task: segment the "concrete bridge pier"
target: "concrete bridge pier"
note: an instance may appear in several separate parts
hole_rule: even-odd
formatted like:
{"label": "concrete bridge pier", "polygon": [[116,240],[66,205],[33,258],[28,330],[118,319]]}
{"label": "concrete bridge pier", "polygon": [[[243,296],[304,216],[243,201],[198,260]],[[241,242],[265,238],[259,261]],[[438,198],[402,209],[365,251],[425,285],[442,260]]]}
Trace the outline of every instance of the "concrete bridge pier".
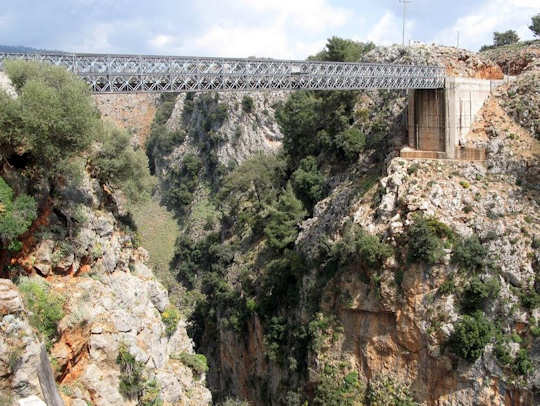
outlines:
{"label": "concrete bridge pier", "polygon": [[412,158],[435,158],[485,160],[485,151],[474,148],[465,147],[466,138],[478,113],[487,99],[495,88],[504,81],[498,80],[488,80],[465,78],[445,77],[445,87],[441,89],[414,89],[408,91],[408,148],[402,149],[401,156]]}

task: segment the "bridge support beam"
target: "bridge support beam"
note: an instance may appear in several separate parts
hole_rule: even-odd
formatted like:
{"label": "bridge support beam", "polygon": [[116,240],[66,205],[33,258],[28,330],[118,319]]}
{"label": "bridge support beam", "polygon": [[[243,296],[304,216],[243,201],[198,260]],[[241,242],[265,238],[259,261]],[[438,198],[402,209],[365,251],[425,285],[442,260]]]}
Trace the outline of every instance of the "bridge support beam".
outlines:
{"label": "bridge support beam", "polygon": [[465,148],[467,136],[478,113],[487,99],[495,88],[504,81],[498,80],[486,80],[466,78],[446,77],[444,89],[419,89],[409,90],[408,97],[408,148],[401,152],[403,157],[422,157],[456,159],[479,156],[479,158],[485,155],[472,153]]}

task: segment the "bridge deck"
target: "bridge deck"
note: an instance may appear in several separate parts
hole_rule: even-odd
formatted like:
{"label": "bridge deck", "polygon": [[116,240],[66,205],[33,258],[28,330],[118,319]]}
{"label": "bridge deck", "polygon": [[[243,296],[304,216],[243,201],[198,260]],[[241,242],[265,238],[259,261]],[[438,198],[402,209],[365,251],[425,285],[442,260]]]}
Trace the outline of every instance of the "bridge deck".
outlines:
{"label": "bridge deck", "polygon": [[100,93],[213,91],[275,90],[291,90],[300,89],[323,90],[387,89],[431,89],[444,87],[444,68],[436,66],[357,63],[302,61],[262,59],[246,59],[135,55],[45,53],[14,54],[10,53],[0,53],[0,63],[6,59],[20,59],[41,61],[64,67],[73,72],[89,83],[93,92]]}

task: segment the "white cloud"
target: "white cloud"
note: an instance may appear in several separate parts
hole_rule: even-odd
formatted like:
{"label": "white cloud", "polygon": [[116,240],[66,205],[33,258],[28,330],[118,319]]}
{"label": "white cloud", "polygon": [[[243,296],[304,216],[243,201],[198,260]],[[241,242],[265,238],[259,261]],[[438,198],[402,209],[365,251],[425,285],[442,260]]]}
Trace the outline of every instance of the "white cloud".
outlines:
{"label": "white cloud", "polygon": [[459,18],[451,27],[441,30],[435,37],[435,42],[450,45],[455,45],[456,39],[456,34],[459,30],[460,36],[460,46],[472,49],[476,49],[483,45],[492,43],[492,35],[494,31],[505,31],[509,29],[515,29],[523,40],[533,37],[531,33],[528,29],[531,17],[538,12],[538,0],[486,0],[470,14]]}
{"label": "white cloud", "polygon": [[[379,45],[389,45],[402,42],[402,18],[395,15],[390,11],[388,9],[384,14],[375,24],[371,30],[367,33],[367,39]],[[411,38],[410,34],[415,26],[415,21],[410,19],[406,20],[405,33],[405,41],[407,42]]]}

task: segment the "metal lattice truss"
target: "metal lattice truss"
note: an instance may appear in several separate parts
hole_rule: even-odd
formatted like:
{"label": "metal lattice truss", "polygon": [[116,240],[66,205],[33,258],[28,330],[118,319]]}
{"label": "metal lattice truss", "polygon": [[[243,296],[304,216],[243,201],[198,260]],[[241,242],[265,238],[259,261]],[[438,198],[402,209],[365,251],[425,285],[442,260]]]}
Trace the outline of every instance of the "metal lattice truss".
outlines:
{"label": "metal lattice truss", "polygon": [[0,53],[0,64],[4,59],[11,58],[41,61],[64,67],[73,72],[89,83],[93,92],[100,93],[161,92],[210,91],[233,91],[274,89],[287,90],[301,89],[322,90],[389,89],[427,89],[444,87],[444,68],[436,66],[355,63],[246,59],[210,58],[163,56],[88,54],[44,53],[16,54]]}

